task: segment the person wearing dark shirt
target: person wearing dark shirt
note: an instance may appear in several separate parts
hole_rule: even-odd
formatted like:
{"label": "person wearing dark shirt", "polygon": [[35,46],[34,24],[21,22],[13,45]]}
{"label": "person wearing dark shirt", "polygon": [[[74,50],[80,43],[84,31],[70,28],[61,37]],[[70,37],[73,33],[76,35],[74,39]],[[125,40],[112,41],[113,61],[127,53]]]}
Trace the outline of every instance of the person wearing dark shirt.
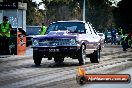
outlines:
{"label": "person wearing dark shirt", "polygon": [[0,25],[0,54],[10,54],[9,47],[10,33],[11,28],[12,29],[11,25],[8,20],[8,18],[9,17],[5,16],[3,17],[3,21]]}
{"label": "person wearing dark shirt", "polygon": [[111,44],[113,44],[113,42],[116,46],[116,29],[114,28],[112,28],[111,33]]}

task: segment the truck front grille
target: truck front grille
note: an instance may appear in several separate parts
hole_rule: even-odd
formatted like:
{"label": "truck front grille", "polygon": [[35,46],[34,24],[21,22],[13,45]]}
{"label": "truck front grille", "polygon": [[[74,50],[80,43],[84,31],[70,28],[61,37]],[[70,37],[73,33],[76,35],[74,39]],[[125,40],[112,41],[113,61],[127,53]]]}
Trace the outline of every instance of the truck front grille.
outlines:
{"label": "truck front grille", "polygon": [[41,46],[56,46],[69,45],[70,41],[70,39],[46,39],[39,42],[40,47]]}

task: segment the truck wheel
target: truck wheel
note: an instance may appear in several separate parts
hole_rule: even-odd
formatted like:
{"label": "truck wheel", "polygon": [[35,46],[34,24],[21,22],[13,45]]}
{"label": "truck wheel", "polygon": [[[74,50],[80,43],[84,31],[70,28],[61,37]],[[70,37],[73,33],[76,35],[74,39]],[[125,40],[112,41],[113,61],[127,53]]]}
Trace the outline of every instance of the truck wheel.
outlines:
{"label": "truck wheel", "polygon": [[79,81],[81,82],[78,82],[82,85],[86,83],[87,81],[86,77],[84,77],[82,76]]}
{"label": "truck wheel", "polygon": [[38,52],[33,50],[33,58],[35,65],[40,65],[42,60],[42,55]]}
{"label": "truck wheel", "polygon": [[100,50],[98,49],[99,50],[94,51],[92,55],[91,53],[90,59],[91,63],[99,63],[100,59]]}
{"label": "truck wheel", "polygon": [[64,58],[60,57],[54,57],[54,61],[57,63],[60,63],[64,61]]}
{"label": "truck wheel", "polygon": [[85,47],[86,46],[82,45],[79,51],[78,57],[79,65],[84,65],[86,60],[86,56]]}

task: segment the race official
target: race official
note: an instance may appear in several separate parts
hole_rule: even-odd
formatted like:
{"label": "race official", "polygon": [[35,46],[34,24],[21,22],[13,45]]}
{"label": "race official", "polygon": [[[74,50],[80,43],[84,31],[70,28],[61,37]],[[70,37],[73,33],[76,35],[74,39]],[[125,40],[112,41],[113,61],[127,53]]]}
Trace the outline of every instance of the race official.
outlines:
{"label": "race official", "polygon": [[9,17],[5,16],[3,17],[3,21],[0,25],[0,53],[1,55],[5,54],[6,55],[10,54],[9,48],[10,34],[10,30],[12,29],[11,25],[8,20],[8,18]]}
{"label": "race official", "polygon": [[42,25],[40,32],[40,35],[44,35],[46,32],[46,27],[43,22]]}

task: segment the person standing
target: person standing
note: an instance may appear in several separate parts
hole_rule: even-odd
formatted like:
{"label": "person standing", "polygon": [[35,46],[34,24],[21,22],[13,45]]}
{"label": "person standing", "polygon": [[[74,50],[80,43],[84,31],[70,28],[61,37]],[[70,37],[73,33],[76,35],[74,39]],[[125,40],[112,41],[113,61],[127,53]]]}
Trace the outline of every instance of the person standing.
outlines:
{"label": "person standing", "polygon": [[123,29],[120,27],[118,30],[118,35],[123,35]]}
{"label": "person standing", "polygon": [[123,30],[120,26],[120,28],[118,28],[118,45],[120,45],[121,39],[123,36]]}
{"label": "person standing", "polygon": [[116,46],[116,29],[114,28],[112,28],[111,33],[111,45],[114,43]]}
{"label": "person standing", "polygon": [[132,50],[132,31],[129,32],[130,39],[129,43]]}
{"label": "person standing", "polygon": [[46,27],[43,22],[42,25],[40,32],[40,35],[44,35],[46,32]]}
{"label": "person standing", "polygon": [[122,39],[121,45],[122,44],[123,51],[127,51],[127,49],[131,47],[131,36],[129,35],[124,35]]}
{"label": "person standing", "polygon": [[10,36],[10,30],[12,29],[11,25],[8,20],[8,18],[9,17],[5,16],[3,17],[3,21],[0,25],[0,54],[7,54],[5,55],[10,54],[9,46]]}

